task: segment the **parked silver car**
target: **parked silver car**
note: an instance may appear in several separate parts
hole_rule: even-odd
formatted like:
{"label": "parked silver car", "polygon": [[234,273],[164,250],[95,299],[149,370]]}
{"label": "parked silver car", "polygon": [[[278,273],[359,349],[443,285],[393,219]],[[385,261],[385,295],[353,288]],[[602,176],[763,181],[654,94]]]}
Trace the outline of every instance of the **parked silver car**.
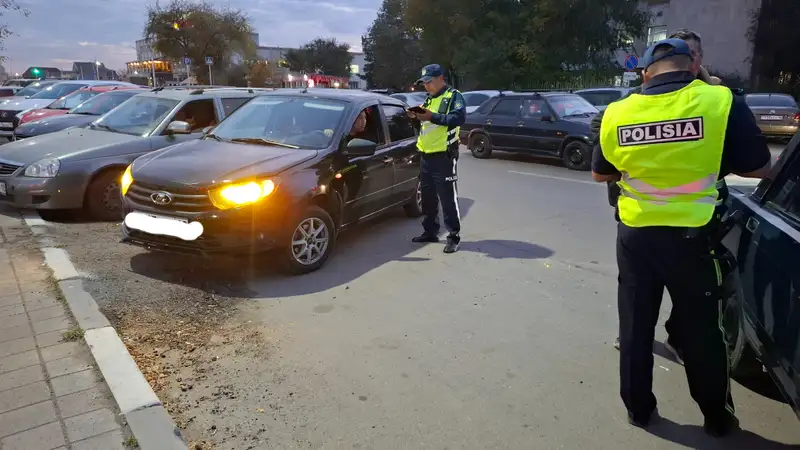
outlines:
{"label": "parked silver car", "polygon": [[146,153],[188,140],[202,137],[204,129],[214,126],[237,108],[265,90],[244,88],[206,89],[159,89],[133,96],[86,127],[68,129],[6,144],[0,148],[0,202],[27,209],[52,210],[85,208],[92,217],[104,220],[121,219],[121,201],[119,181],[124,169],[136,158]]}
{"label": "parked silver car", "polygon": [[624,97],[635,88],[621,87],[605,87],[603,88],[597,88],[585,89],[574,91],[574,93],[580,95],[600,111],[603,111],[607,106],[607,105]]}
{"label": "parked silver car", "polygon": [[800,127],[800,109],[794,98],[790,95],[777,93],[756,93],[746,95],[745,99],[764,135],[770,137],[789,139],[795,135]]}

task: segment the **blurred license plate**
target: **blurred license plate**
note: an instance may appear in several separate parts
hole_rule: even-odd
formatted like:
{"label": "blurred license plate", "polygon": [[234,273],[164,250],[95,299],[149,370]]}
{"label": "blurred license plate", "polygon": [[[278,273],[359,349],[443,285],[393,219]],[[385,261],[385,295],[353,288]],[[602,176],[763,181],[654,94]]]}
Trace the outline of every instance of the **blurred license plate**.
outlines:
{"label": "blurred license plate", "polygon": [[783,116],[779,115],[765,115],[760,117],[762,121],[763,120],[782,120],[783,118]]}
{"label": "blurred license plate", "polygon": [[7,195],[7,191],[6,182],[4,181],[0,181],[0,195],[5,196]]}
{"label": "blurred license plate", "polygon": [[0,122],[0,128],[13,128],[13,122]]}
{"label": "blurred license plate", "polygon": [[124,221],[127,227],[137,230],[156,235],[164,235],[179,238],[186,241],[192,241],[203,235],[203,228],[201,223],[197,222],[190,222],[186,219],[181,218],[164,216],[142,212],[134,211],[127,214]]}

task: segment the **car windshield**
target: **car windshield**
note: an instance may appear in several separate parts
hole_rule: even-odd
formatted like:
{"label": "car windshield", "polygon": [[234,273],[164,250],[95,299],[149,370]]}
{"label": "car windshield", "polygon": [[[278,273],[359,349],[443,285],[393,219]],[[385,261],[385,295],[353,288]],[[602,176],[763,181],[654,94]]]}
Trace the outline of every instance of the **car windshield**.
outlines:
{"label": "car windshield", "polygon": [[347,103],[326,99],[267,95],[255,98],[239,108],[234,113],[215,128],[211,137],[228,141],[238,141],[252,143],[262,142],[268,145],[280,145],[293,148],[320,149],[328,147],[332,142],[335,132],[340,126]]}
{"label": "car windshield", "polygon": [[745,99],[747,104],[752,107],[797,107],[797,104],[792,97],[785,95],[747,95]]}
{"label": "car windshield", "polygon": [[85,86],[86,85],[75,83],[56,83],[46,87],[37,93],[31,96],[31,98],[40,99],[51,99],[53,100],[58,99],[75,91]]}
{"label": "car windshield", "polygon": [[16,96],[27,97],[32,96],[36,94],[46,87],[56,83],[35,82],[30,84],[16,93]]}
{"label": "car windshield", "polygon": [[597,114],[598,110],[591,104],[583,98],[577,95],[555,95],[553,96],[548,96],[547,99],[553,109],[560,117],[585,116]]}
{"label": "car windshield", "polygon": [[99,93],[93,91],[80,89],[58,100],[47,107],[48,109],[69,110],[97,95]]}
{"label": "car windshield", "polygon": [[134,135],[146,135],[152,132],[179,103],[179,101],[170,99],[150,96],[133,97],[130,102],[125,102],[91,124],[92,128]]}
{"label": "car windshield", "polygon": [[69,114],[102,115],[110,111],[135,95],[141,92],[137,90],[123,90],[121,91],[114,91],[100,94],[93,97],[69,111]]}

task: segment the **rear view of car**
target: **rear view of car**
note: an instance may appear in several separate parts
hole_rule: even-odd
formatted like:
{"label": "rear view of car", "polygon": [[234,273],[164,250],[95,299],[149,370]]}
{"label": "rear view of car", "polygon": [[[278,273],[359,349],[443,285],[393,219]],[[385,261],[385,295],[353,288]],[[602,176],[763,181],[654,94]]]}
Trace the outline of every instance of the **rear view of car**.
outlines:
{"label": "rear view of car", "polygon": [[789,139],[795,135],[800,127],[800,109],[794,98],[785,94],[748,94],[745,99],[748,105],[753,113],[758,124],[764,135],[769,137]]}

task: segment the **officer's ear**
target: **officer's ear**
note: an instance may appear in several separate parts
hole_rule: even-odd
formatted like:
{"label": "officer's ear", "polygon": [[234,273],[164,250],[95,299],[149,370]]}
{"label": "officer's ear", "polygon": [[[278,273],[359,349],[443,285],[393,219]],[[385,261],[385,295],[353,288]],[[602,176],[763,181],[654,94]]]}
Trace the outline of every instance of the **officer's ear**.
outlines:
{"label": "officer's ear", "polygon": [[646,83],[650,80],[653,76],[652,72],[648,71],[649,70],[644,70],[642,76],[643,74],[643,82]]}

